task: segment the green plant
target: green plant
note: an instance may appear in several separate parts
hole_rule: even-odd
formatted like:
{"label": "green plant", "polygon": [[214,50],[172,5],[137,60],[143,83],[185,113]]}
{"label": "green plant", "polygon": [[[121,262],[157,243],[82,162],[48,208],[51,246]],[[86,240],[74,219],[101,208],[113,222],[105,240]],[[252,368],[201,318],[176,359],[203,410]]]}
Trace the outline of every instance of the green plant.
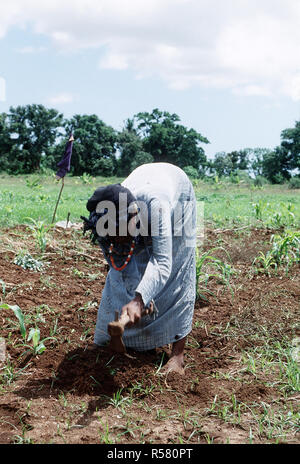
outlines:
{"label": "green plant", "polygon": [[260,251],[258,256],[253,261],[252,265],[256,267],[258,272],[266,273],[269,277],[270,275],[270,270],[273,269],[277,270],[277,264],[275,259],[272,253],[269,250],[265,255],[264,253]]}
{"label": "green plant", "polygon": [[252,265],[256,266],[260,265],[262,267],[258,267],[258,271],[266,273],[268,275],[270,275],[270,269],[273,268],[277,271],[279,266],[285,266],[287,274],[292,264],[300,262],[300,232],[296,231],[288,231],[283,235],[273,235],[271,238],[272,248],[265,254],[260,252],[258,257],[255,258]]}
{"label": "green plant", "polygon": [[[212,255],[217,250],[225,252],[226,256],[230,259],[229,255],[226,250],[222,247],[216,247],[202,254],[200,254],[198,247],[196,250],[196,299],[203,298],[205,299],[204,293],[211,293],[207,288],[207,284],[210,278],[215,278],[222,283],[231,288],[230,283],[230,277],[236,272],[230,264],[226,263],[219,258]],[[218,272],[211,272],[211,268],[215,269]]]}
{"label": "green plant", "polygon": [[31,255],[27,250],[21,250],[15,258],[13,262],[17,265],[22,267],[24,269],[32,270],[38,272],[39,272],[44,269],[45,263],[34,258]]}
{"label": "green plant", "polygon": [[272,236],[271,240],[272,244],[272,248],[271,252],[274,258],[278,265],[285,264],[287,269],[291,266],[291,264],[300,262],[300,232],[287,231],[283,236],[277,235]]}
{"label": "green plant", "polygon": [[104,396],[107,400],[107,404],[111,405],[117,408],[118,408],[127,404],[132,401],[131,400],[131,399],[127,397],[123,397],[122,394],[123,389],[122,388],[113,393],[113,396],[111,397]]}
{"label": "green plant", "polygon": [[[23,339],[23,343],[19,346],[27,347],[32,354],[36,355],[40,354],[44,352],[46,348],[44,342],[50,339],[56,340],[56,337],[48,337],[41,340],[40,337],[40,330],[37,328],[30,328],[27,336],[25,323],[24,320],[24,316],[21,310],[17,305],[13,306],[6,304],[1,304],[0,309],[10,309],[13,311],[19,322],[20,331]],[[25,344],[26,340],[28,342],[32,341],[31,345]]]}
{"label": "green plant", "polygon": [[32,340],[32,345],[24,345],[24,347],[26,346],[32,351],[34,355],[41,354],[46,348],[44,344],[44,340],[40,341],[40,330],[37,328],[30,328],[27,340],[28,342]]}
{"label": "green plant", "polygon": [[300,177],[297,177],[295,176],[291,178],[289,182],[289,188],[292,189],[300,189]]}
{"label": "green plant", "polygon": [[287,208],[284,204],[283,206],[281,210],[282,211],[276,211],[271,217],[270,221],[271,225],[273,225],[278,228],[283,227],[289,226],[293,225],[295,218],[295,216],[293,212],[292,213],[293,205],[288,204]]}
{"label": "green plant", "polygon": [[80,179],[83,184],[87,184],[89,185],[93,183],[94,179],[91,175],[85,172],[80,177]]}
{"label": "green plant", "polygon": [[46,349],[44,342],[51,339],[56,341],[56,337],[47,337],[41,340],[40,335],[40,330],[37,328],[31,328],[29,331],[28,337],[27,338],[27,342],[32,342],[31,345],[24,343],[19,346],[21,346],[29,349],[22,354],[24,354],[29,351],[30,352],[35,356],[43,353]]}
{"label": "green plant", "polygon": [[5,365],[1,370],[0,375],[0,385],[9,385],[18,379],[18,377],[22,374],[23,370],[29,365],[27,365],[20,369],[15,368],[15,367],[10,360],[11,359],[8,359],[6,364]]}
{"label": "green plant", "polygon": [[283,384],[284,385],[280,388],[287,392],[296,391],[294,392],[300,391],[300,377],[299,364],[293,355],[293,348],[289,346],[285,347],[280,342],[276,341],[273,350],[273,356],[278,359],[279,372],[279,376]]}
{"label": "green plant", "polygon": [[13,210],[13,208],[8,205],[5,205],[3,208],[3,210],[6,214],[8,216],[12,214]]}
{"label": "green plant", "polygon": [[106,423],[104,426],[100,418],[100,422],[103,428],[103,432],[99,430],[99,433],[100,443],[107,444],[111,444],[116,443],[110,435],[109,432],[109,426],[107,422]]}
{"label": "green plant", "polygon": [[32,179],[26,179],[26,186],[31,189],[34,190],[39,190],[43,188],[42,186],[39,178],[34,178]]}
{"label": "green plant", "polygon": [[85,276],[84,272],[79,270],[76,268],[72,268],[72,274],[77,277],[80,278],[84,278]]}
{"label": "green plant", "polygon": [[159,374],[161,370],[163,365],[163,361],[165,356],[165,352],[163,352],[161,358],[161,359],[159,363],[159,365],[155,373],[155,375]]}
{"label": "green plant", "polygon": [[263,211],[264,211],[266,207],[266,203],[261,200],[259,200],[258,203],[254,203],[253,205],[255,213],[256,219],[262,221]]}
{"label": "green plant", "polygon": [[9,305],[5,303],[4,303],[0,305],[0,309],[5,309],[12,310],[19,322],[19,326],[22,337],[24,340],[26,337],[26,329],[24,320],[24,316],[19,306],[15,305]]}
{"label": "green plant", "polygon": [[212,437],[207,433],[206,432],[205,437],[207,444],[213,444],[214,442],[214,438]]}
{"label": "green plant", "polygon": [[187,175],[189,177],[192,179],[198,179],[199,177],[199,173],[197,169],[192,166],[187,166],[183,168],[183,170]]}
{"label": "green plant", "polygon": [[155,387],[156,386],[151,383],[150,385],[144,385],[140,382],[136,381],[137,382],[133,383],[130,389],[130,394],[131,396],[135,394],[136,394],[140,397],[146,396],[150,395],[155,388]]}
{"label": "green plant", "polygon": [[28,219],[34,224],[30,225],[29,226],[30,230],[32,231],[38,248],[40,249],[41,253],[44,253],[46,248],[47,242],[47,233],[52,226],[51,225],[49,226],[45,225],[44,221],[37,221],[31,218],[26,218]]}

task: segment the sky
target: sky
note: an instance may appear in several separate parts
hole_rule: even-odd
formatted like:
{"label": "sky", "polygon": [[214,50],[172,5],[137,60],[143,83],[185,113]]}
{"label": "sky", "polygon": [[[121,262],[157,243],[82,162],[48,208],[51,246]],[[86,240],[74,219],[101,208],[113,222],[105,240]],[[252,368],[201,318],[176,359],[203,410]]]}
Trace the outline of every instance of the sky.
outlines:
{"label": "sky", "polygon": [[300,116],[300,0],[42,0],[0,0],[0,112],[7,112],[11,106],[23,105],[36,103],[55,108],[67,117],[77,114],[96,114],[107,124],[120,131],[125,120],[142,111],[150,112],[155,108],[177,114],[184,126],[195,129],[211,142],[203,147],[208,157],[213,157],[218,152],[260,147],[273,148],[280,144],[280,131],[293,126]]}

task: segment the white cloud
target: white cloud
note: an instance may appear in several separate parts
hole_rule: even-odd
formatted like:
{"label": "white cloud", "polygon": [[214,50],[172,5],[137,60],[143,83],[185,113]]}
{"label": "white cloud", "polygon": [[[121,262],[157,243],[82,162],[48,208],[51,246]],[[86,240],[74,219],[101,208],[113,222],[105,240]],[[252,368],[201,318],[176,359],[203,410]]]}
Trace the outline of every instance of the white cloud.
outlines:
{"label": "white cloud", "polygon": [[138,79],[153,76],[163,79],[172,89],[184,89],[196,85],[205,87],[230,89],[234,94],[247,96],[256,95],[266,96],[283,95],[295,100],[300,99],[300,65],[299,60],[300,38],[300,0],[126,0],[12,0],[0,4],[0,38],[13,26],[32,28],[36,33],[48,36],[59,51],[75,51],[87,48],[99,48],[99,66],[105,69],[123,70],[132,69]]}
{"label": "white cloud", "polygon": [[290,77],[289,79],[286,79],[286,86],[285,91],[291,96],[294,101],[300,101],[300,70],[299,73],[291,76]]}
{"label": "white cloud", "polygon": [[47,50],[47,48],[45,47],[39,46],[41,47],[29,46],[23,46],[25,47],[18,48],[15,50],[17,53],[24,54],[33,54],[43,52]]}
{"label": "white cloud", "polygon": [[99,65],[100,68],[105,69],[124,70],[128,68],[129,66],[126,56],[116,53],[110,53],[100,60]]}
{"label": "white cloud", "polygon": [[261,96],[270,97],[272,94],[268,88],[262,86],[256,85],[243,85],[245,86],[237,87],[237,86],[232,90],[235,95],[242,96]]}
{"label": "white cloud", "polygon": [[56,95],[55,95],[48,98],[47,101],[49,103],[53,105],[59,105],[61,104],[72,103],[74,99],[74,97],[72,94],[68,93],[61,93]]}

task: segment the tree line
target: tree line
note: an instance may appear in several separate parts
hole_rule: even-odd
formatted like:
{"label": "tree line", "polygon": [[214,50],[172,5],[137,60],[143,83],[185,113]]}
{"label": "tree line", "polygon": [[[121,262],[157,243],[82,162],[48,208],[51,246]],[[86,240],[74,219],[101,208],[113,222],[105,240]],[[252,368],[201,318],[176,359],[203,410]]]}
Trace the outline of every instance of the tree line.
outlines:
{"label": "tree line", "polygon": [[11,107],[8,113],[0,113],[0,170],[12,174],[28,174],[50,169],[55,171],[65,149],[66,139],[72,131],[74,138],[71,171],[72,175],[81,175],[85,173],[95,176],[125,176],[141,164],[153,162],[169,162],[182,168],[190,177],[199,178],[207,176],[236,176],[241,172],[256,178],[264,178],[273,183],[281,183],[293,177],[298,179],[300,167],[300,121],[295,123],[295,127],[283,130],[281,134],[281,144],[273,149],[263,148],[247,148],[229,153],[223,152],[216,153],[213,159],[208,159],[202,145],[209,143],[208,139],[194,129],[183,126],[178,115],[156,109],[151,112],[141,112],[126,120],[120,132],[105,123],[96,115],[75,115],[69,119],[55,109],[50,109],[41,105],[33,104],[24,106]]}

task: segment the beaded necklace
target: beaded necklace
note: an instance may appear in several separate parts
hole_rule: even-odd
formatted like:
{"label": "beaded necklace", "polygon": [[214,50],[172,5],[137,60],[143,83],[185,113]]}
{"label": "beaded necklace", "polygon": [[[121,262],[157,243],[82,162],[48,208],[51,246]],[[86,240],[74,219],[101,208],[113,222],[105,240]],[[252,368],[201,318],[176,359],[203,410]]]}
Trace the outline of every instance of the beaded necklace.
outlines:
{"label": "beaded necklace", "polygon": [[114,269],[118,271],[122,271],[127,265],[131,259],[132,257],[135,246],[135,239],[133,239],[131,243],[131,245],[129,253],[124,263],[121,267],[117,267],[114,262],[113,255],[112,257],[113,247],[113,243],[111,243],[108,251],[110,258],[111,263]]}

